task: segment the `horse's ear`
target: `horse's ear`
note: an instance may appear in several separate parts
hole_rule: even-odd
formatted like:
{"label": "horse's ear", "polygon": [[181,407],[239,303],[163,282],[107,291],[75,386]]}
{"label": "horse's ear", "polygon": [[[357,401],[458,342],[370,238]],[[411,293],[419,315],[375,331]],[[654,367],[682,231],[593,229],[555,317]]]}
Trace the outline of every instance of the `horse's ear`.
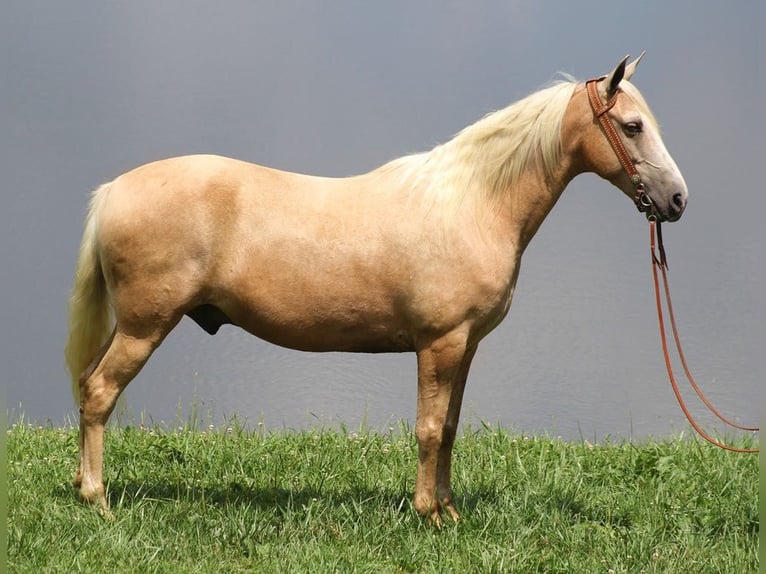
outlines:
{"label": "horse's ear", "polygon": [[604,94],[607,100],[612,99],[625,75],[626,67],[626,63],[630,55],[626,55],[618,64],[612,72],[606,76],[603,84],[605,93]]}
{"label": "horse's ear", "polygon": [[624,76],[624,80],[630,81],[633,75],[638,64],[644,55],[645,55],[646,51],[644,50],[635,60],[626,66]]}

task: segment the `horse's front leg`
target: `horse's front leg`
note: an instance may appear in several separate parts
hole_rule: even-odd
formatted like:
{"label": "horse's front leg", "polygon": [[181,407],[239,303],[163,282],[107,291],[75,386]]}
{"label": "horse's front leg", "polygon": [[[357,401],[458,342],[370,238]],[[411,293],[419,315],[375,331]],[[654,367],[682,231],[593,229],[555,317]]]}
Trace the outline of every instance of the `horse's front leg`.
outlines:
{"label": "horse's front leg", "polygon": [[454,520],[458,515],[452,502],[450,486],[451,453],[456,431],[463,389],[471,358],[476,348],[467,351],[465,333],[453,332],[432,342],[426,347],[418,351],[418,394],[416,432],[418,443],[418,463],[415,488],[414,503],[416,511],[437,524],[441,523],[440,512],[446,509]]}
{"label": "horse's front leg", "polygon": [[466,350],[460,365],[460,368],[453,383],[438,456],[437,467],[437,496],[441,509],[448,512],[456,522],[459,516],[454,506],[451,489],[451,468],[452,452],[459,421],[463,395],[472,359],[478,347],[474,346]]}

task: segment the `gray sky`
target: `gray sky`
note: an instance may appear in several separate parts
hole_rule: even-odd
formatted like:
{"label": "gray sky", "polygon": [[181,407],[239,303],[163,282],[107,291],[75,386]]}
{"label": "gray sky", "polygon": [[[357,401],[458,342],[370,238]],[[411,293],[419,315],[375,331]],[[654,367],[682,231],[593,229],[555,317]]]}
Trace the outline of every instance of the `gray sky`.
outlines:
{"label": "gray sky", "polygon": [[[634,79],[662,124],[665,142],[689,183],[690,203],[685,217],[666,231],[677,310],[692,364],[732,411],[754,419],[761,396],[766,316],[763,301],[764,278],[763,103],[762,2],[680,2],[231,2],[149,1],[44,4],[10,0],[0,23],[2,101],[0,258],[4,270],[0,349],[7,405],[33,419],[59,421],[72,410],[62,353],[66,332],[66,303],[89,190],[131,168],[157,158],[208,151],[294,171],[339,176],[365,172],[397,156],[430,148],[490,111],[504,106],[551,81],[560,70],[582,79],[608,72],[624,54],[648,51]],[[474,416],[539,429],[593,428],[600,434],[625,434],[631,418],[659,431],[684,428],[664,379],[653,314],[645,225],[620,193],[596,178],[587,175],[573,182],[527,252],[510,318],[483,344],[470,381],[466,407]],[[272,380],[290,396],[300,395],[294,416],[284,410],[288,426],[313,409],[333,417],[334,382],[352,372],[360,382],[351,409],[405,418],[414,415],[415,376],[412,358],[311,357],[276,349],[230,331],[211,339],[195,326],[182,324],[128,390],[135,409],[163,419],[194,396],[230,413],[240,407],[250,419],[274,410],[262,388],[242,398],[246,378]],[[622,421],[617,428],[592,426],[608,403]]]}

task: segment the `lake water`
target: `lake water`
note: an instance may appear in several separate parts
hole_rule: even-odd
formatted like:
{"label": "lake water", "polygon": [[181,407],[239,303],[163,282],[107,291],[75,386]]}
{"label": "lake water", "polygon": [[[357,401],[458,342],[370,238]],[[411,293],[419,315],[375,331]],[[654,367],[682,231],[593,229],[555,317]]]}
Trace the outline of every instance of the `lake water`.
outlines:
{"label": "lake water", "polygon": [[[625,198],[603,182],[587,177],[573,184],[526,253],[513,306],[505,322],[482,343],[473,366],[464,401],[462,422],[476,428],[483,423],[505,426],[519,432],[595,440],[662,436],[688,430],[668,384],[660,351],[649,263],[647,225]],[[415,355],[306,354],[269,345],[228,325],[211,338],[186,318],[161,346],[127,391],[128,414],[123,421],[176,425],[188,420],[195,409],[200,422],[218,424],[233,415],[251,425],[262,424],[271,429],[345,425],[352,429],[365,425],[379,430],[398,425],[402,419],[414,425],[416,388]],[[691,204],[686,220],[665,227],[676,309],[690,365],[715,405],[741,422],[757,422],[762,394],[764,319],[756,282],[744,280],[763,258],[758,246],[737,244],[736,234],[713,245],[689,246],[685,227],[693,227],[700,211]],[[25,395],[24,407],[57,421],[74,412],[47,390],[39,396]],[[689,391],[685,394],[702,423],[719,428]],[[591,203],[597,196],[605,216],[600,222],[590,221]],[[710,249],[710,256],[699,258],[696,249]],[[64,372],[57,383],[66,388]]]}
{"label": "lake water", "polygon": [[[757,422],[764,402],[766,195],[763,190],[761,129],[763,91],[757,23],[745,6],[701,5],[691,20],[683,5],[641,9],[582,10],[581,5],[494,3],[491,7],[434,11],[425,5],[411,5],[405,19],[395,4],[334,5],[311,11],[285,3],[177,10],[171,3],[106,3],[85,8],[19,2],[10,4],[4,23],[4,87],[0,245],[3,302],[0,306],[0,361],[4,367],[3,391],[11,416],[54,425],[76,420],[62,357],[66,331],[66,304],[89,190],[142,162],[184,153],[213,152],[300,172],[334,175],[360,173],[407,152],[428,149],[490,110],[506,105],[554,78],[558,69],[585,78],[607,72],[627,52],[652,47],[633,78],[663,125],[663,137],[690,186],[689,206],[682,220],[665,228],[675,306],[691,368],[715,405],[740,422]],[[656,326],[646,223],[622,194],[596,177],[581,176],[570,186],[526,252],[513,305],[506,320],[482,343],[474,362],[463,405],[462,423],[500,425],[520,432],[589,439],[660,436],[689,431],[666,379]],[[232,416],[274,429],[324,425],[386,429],[402,420],[415,424],[415,355],[312,355],[276,348],[227,326],[212,338],[186,319],[163,344],[127,390],[128,420],[180,424],[196,408],[202,421],[218,423]],[[686,393],[702,424],[717,428],[702,406]],[[582,35],[583,25],[599,29],[597,42]]]}

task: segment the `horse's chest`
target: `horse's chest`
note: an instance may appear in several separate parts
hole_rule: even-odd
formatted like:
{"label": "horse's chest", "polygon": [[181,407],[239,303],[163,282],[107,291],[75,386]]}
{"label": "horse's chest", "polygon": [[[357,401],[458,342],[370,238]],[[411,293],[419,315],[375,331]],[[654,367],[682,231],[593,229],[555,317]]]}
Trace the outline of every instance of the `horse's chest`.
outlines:
{"label": "horse's chest", "polygon": [[518,274],[518,264],[514,264],[511,268],[504,269],[500,273],[496,268],[495,273],[487,274],[477,289],[476,298],[477,303],[474,308],[475,317],[473,317],[475,325],[475,331],[482,337],[497,327],[507,314],[510,308]]}

